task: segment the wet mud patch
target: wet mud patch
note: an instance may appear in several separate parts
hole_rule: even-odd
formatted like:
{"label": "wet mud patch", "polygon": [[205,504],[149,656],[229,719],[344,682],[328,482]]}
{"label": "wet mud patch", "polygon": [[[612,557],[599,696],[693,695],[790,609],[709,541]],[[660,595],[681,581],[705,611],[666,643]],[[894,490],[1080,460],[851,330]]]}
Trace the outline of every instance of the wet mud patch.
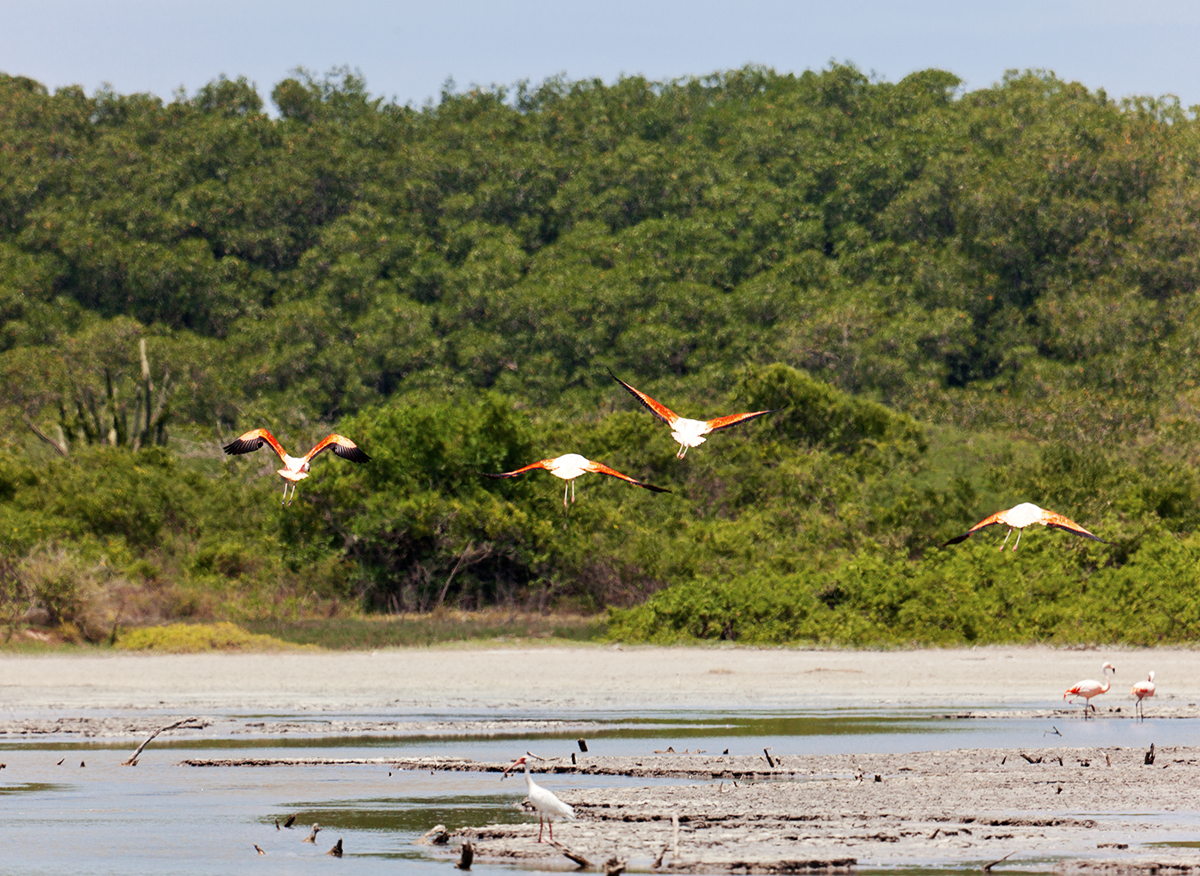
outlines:
{"label": "wet mud patch", "polygon": [[[1200,873],[1200,852],[1181,845],[1200,833],[1200,748],[1160,748],[1152,765],[1141,749],[1115,747],[1010,751],[983,749],[884,755],[784,756],[768,767],[765,757],[677,756],[545,760],[534,765],[535,779],[575,807],[577,821],[555,823],[555,844],[537,842],[538,824],[532,813],[528,823],[451,827],[445,854],[456,854],[464,839],[472,843],[477,860],[507,861],[533,867],[572,867],[568,853],[598,866],[613,858],[631,869],[725,873],[842,872],[846,870],[927,866],[979,869],[1003,858],[1006,868],[1047,870],[1047,861],[1061,873],[1125,872]],[[571,774],[677,779],[680,783],[642,787],[570,787]],[[394,768],[500,771],[508,764],[425,758],[419,761],[391,761]]]}

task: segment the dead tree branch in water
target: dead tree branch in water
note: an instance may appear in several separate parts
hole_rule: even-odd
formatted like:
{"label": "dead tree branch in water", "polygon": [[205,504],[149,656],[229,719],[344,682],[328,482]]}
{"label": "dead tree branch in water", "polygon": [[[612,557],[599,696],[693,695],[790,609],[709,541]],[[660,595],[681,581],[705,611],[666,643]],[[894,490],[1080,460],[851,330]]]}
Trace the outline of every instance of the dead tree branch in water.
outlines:
{"label": "dead tree branch in water", "polygon": [[175,729],[202,729],[207,725],[197,717],[189,717],[160,728],[152,733],[136,750],[130,758],[120,765],[125,766],[135,766],[141,753],[151,741],[163,732]]}

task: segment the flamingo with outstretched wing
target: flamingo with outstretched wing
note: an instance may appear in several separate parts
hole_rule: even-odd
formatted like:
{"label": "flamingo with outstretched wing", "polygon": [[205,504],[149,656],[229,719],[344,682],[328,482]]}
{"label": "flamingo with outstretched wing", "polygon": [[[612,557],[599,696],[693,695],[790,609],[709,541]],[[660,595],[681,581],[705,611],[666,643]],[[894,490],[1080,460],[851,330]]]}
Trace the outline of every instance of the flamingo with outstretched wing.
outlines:
{"label": "flamingo with outstretched wing", "polygon": [[564,488],[564,507],[567,507],[567,492],[570,491],[571,502],[575,501],[574,486],[574,479],[585,473],[596,473],[618,478],[632,485],[656,492],[671,492],[670,490],[639,481],[601,463],[590,460],[578,454],[567,454],[556,458],[544,459],[509,472],[499,473],[480,473],[484,476],[492,478],[508,478],[517,476],[533,470],[543,469],[567,482]]}
{"label": "flamingo with outstretched wing", "polygon": [[707,440],[705,436],[713,432],[731,427],[778,411],[779,409],[764,410],[734,414],[707,420],[695,420],[682,417],[664,405],[620,379],[610,369],[609,374],[654,415],[671,428],[672,436],[681,446],[676,456],[682,459],[689,448],[698,446]]}
{"label": "flamingo with outstretched wing", "polygon": [[1010,509],[998,512],[986,518],[961,535],[949,540],[941,546],[944,547],[962,542],[978,531],[986,527],[999,524],[1007,525],[1009,529],[1000,549],[1002,552],[1013,529],[1018,529],[1018,538],[1012,550],[1016,550],[1021,537],[1021,530],[1031,525],[1038,524],[1067,531],[1086,538],[1108,544],[1109,543],[1063,515],[1039,507],[1031,503],[1022,503]]}
{"label": "flamingo with outstretched wing", "polygon": [[275,451],[284,464],[284,468],[278,470],[278,474],[285,480],[282,504],[286,506],[292,501],[288,496],[289,484],[292,491],[291,498],[294,498],[296,483],[308,477],[312,460],[324,450],[331,449],[336,455],[356,463],[366,463],[371,458],[351,440],[338,434],[330,434],[317,444],[304,457],[293,457],[288,454],[269,430],[260,428],[247,432],[223,447],[225,454],[238,455],[253,452],[267,444]]}

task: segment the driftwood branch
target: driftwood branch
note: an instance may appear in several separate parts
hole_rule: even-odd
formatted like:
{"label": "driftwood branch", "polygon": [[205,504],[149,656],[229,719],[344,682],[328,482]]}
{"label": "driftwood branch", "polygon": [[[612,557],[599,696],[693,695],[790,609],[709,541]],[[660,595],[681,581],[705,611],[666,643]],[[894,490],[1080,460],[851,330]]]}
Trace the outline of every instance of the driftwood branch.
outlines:
{"label": "driftwood branch", "polygon": [[141,753],[153,739],[163,732],[175,729],[201,729],[206,725],[197,717],[189,717],[157,729],[139,746],[130,758],[120,765],[125,766],[135,766]]}
{"label": "driftwood branch", "polygon": [[1015,853],[1014,851],[982,867],[982,871],[990,874],[992,867],[1005,861]]}
{"label": "driftwood branch", "polygon": [[560,842],[554,841],[550,843],[566,857],[576,864],[581,870],[592,866],[591,862],[585,857],[572,851]]}

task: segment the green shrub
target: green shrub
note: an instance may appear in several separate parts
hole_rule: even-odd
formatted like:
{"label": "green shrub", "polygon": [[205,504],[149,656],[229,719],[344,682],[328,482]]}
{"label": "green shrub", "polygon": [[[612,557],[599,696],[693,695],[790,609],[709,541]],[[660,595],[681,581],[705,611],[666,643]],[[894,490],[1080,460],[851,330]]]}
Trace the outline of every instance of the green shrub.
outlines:
{"label": "green shrub", "polygon": [[123,631],[114,645],[119,650],[151,650],[169,653],[192,653],[216,650],[273,650],[309,647],[293,645],[269,635],[248,633],[230,622],[220,622],[212,624],[188,624],[176,623],[163,626],[139,628]]}

